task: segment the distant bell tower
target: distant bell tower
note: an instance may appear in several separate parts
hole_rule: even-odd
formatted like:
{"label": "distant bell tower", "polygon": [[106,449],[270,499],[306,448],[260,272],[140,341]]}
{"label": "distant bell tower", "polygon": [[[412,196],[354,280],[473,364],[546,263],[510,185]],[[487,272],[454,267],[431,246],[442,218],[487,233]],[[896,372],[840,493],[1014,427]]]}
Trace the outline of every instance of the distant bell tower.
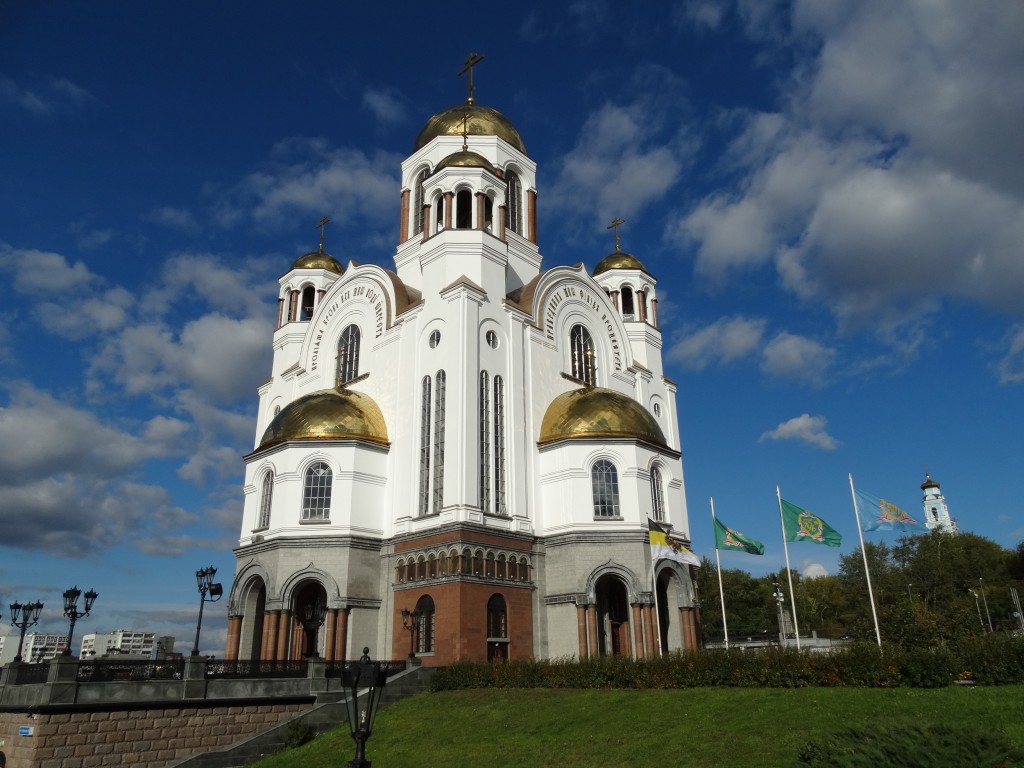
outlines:
{"label": "distant bell tower", "polygon": [[958,527],[956,521],[950,516],[947,504],[938,482],[933,480],[927,472],[925,481],[921,486],[923,493],[923,508],[926,525],[929,530],[937,529],[950,533],[958,533]]}

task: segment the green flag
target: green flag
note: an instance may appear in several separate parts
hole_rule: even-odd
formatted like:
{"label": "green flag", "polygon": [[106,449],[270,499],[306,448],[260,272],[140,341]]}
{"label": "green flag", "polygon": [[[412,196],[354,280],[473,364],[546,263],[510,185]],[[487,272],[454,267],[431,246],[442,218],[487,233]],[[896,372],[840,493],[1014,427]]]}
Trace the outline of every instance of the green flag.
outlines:
{"label": "green flag", "polygon": [[714,525],[716,544],[716,549],[738,550],[757,555],[764,555],[764,545],[760,542],[752,539],[735,530],[729,528],[716,518],[714,518]]}
{"label": "green flag", "polygon": [[781,499],[781,504],[784,523],[784,537],[786,541],[796,542],[803,541],[809,541],[833,547],[840,547],[842,536],[820,518],[811,512]]}

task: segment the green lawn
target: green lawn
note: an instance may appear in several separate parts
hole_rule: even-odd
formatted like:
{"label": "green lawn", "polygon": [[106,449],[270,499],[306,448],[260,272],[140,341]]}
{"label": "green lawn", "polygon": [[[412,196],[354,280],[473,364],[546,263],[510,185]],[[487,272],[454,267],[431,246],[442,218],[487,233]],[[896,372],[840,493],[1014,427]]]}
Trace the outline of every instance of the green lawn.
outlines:
{"label": "green lawn", "polygon": [[[959,722],[1004,732],[1016,745],[1024,747],[1024,685],[997,687],[952,687],[940,689],[879,689],[839,688],[765,689],[702,688],[674,690],[525,690],[485,689],[420,695],[382,709],[374,733],[367,746],[367,756],[377,768],[420,768],[428,766],[495,766],[501,768],[549,766],[649,766],[722,767],[792,766],[800,746],[822,734],[859,724]],[[257,763],[263,768],[344,766],[354,755],[354,744],[345,726],[296,749]]]}

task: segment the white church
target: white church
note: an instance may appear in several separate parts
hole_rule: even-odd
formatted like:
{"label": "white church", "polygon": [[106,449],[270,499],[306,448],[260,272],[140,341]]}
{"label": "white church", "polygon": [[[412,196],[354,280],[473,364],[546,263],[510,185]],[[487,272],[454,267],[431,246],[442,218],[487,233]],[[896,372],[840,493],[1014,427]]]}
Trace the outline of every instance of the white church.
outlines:
{"label": "white church", "polygon": [[636,257],[620,250],[617,228],[614,251],[589,270],[582,264],[545,267],[538,243],[536,168],[516,127],[502,114],[471,98],[428,119],[402,166],[399,223],[393,270],[352,261],[343,266],[321,248],[297,259],[280,279],[272,369],[261,387],[253,450],[245,458],[244,510],[229,603],[227,659],[293,660],[316,654],[331,661],[356,658],[367,645],[373,658],[417,657],[427,666],[455,661],[624,655],[639,658],[697,646],[698,624],[690,565],[651,559],[649,517],[689,546],[675,383],[664,375],[656,280]]}

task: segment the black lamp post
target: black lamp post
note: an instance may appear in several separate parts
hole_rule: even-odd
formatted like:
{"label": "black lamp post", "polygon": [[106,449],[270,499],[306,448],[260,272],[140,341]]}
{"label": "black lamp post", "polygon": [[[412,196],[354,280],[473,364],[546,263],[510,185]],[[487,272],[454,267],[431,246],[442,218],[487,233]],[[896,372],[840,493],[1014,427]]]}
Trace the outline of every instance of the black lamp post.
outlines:
{"label": "black lamp post", "polygon": [[416,629],[418,629],[422,615],[422,611],[410,611],[407,609],[402,609],[401,613],[404,629],[410,632],[410,650],[408,656],[409,659],[414,659],[415,655]]}
{"label": "black lamp post", "polygon": [[78,599],[82,594],[76,585],[63,593],[64,605],[64,614],[69,620],[70,624],[67,645],[63,653],[66,656],[72,656],[72,642],[75,624],[78,619],[89,616],[94,602],[98,595],[95,591],[91,589],[85,593],[84,611],[78,611]]}
{"label": "black lamp post", "polygon": [[374,721],[382,691],[386,683],[386,674],[380,662],[372,662],[368,654],[370,648],[364,647],[362,656],[358,662],[353,662],[345,667],[343,674],[343,682],[347,690],[346,704],[351,734],[356,743],[357,752],[355,758],[347,764],[349,768],[371,768],[371,763],[365,757],[365,743],[371,735]]}
{"label": "black lamp post", "polygon": [[21,662],[23,645],[27,628],[34,625],[38,622],[42,608],[44,607],[42,602],[37,601],[34,603],[26,603],[24,604],[17,602],[10,604],[11,615],[12,619],[12,625],[20,629],[20,639],[17,654],[14,659],[14,662]]}
{"label": "black lamp post", "polygon": [[305,604],[303,612],[304,618],[304,626],[313,632],[312,645],[312,650],[309,655],[314,658],[319,656],[317,644],[317,640],[319,629],[325,621],[327,609],[326,603],[319,597],[314,600]]}
{"label": "black lamp post", "polygon": [[199,643],[202,619],[205,602],[216,602],[223,594],[223,588],[221,584],[212,582],[217,570],[212,565],[207,568],[199,570],[195,572],[198,588],[201,598],[200,608],[194,646],[190,656],[199,657]]}

